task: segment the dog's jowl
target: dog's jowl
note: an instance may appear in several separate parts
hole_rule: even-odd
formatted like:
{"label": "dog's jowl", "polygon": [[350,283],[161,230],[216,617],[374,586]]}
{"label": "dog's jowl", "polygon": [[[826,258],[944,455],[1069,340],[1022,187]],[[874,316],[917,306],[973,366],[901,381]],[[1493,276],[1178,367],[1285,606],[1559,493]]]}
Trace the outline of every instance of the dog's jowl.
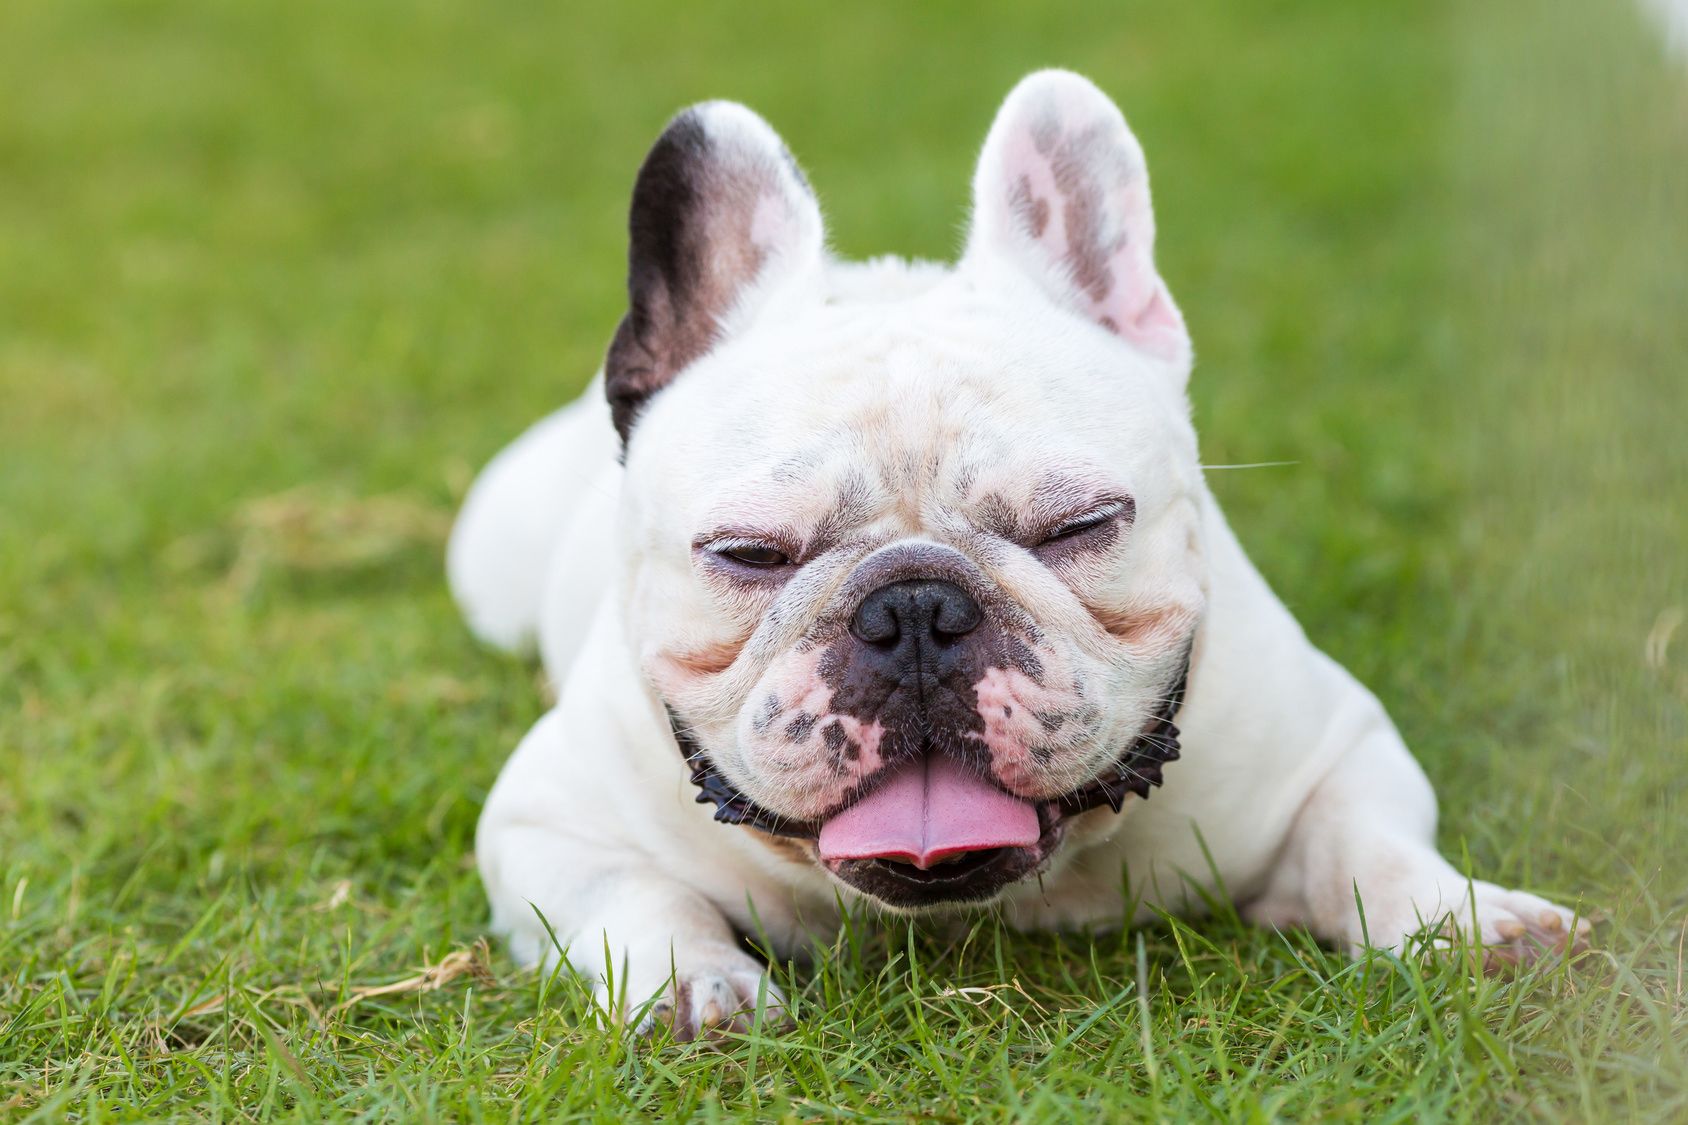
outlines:
{"label": "dog's jowl", "polygon": [[1198,910],[1218,878],[1251,920],[1300,926],[1345,947],[1397,946],[1427,925],[1465,931],[1498,963],[1577,945],[1571,912],[1526,893],[1466,879],[1434,849],[1435,797],[1374,696],[1314,647],[1246,559],[1203,480],[1185,391],[1193,354],[1185,323],[1154,263],[1155,228],[1144,156],[1116,106],[1082,77],[1046,71],[1024,79],[1003,104],[978,159],[967,248],[955,265],[833,258],[812,188],[775,132],[742,105],[706,102],[675,117],[639,169],[630,211],[629,306],[589,395],[538,424],[491,463],[473,488],[450,545],[452,585],[475,631],[500,646],[538,644],[559,697],[506,764],[481,817],[477,848],[497,927],[527,963],[565,954],[617,1016],[668,1021],[682,1038],[748,1024],[760,993],[778,1016],[781,1000],[737,938],[755,925],[786,954],[834,931],[840,901],[920,913],[991,906],[1020,927],[1118,924],[1127,872],[1139,909]]}

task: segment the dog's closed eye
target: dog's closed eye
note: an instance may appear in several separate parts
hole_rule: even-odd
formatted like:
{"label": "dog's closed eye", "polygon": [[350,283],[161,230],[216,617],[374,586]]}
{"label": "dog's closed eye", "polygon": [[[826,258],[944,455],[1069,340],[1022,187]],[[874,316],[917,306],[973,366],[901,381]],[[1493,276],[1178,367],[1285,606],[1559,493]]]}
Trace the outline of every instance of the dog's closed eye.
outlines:
{"label": "dog's closed eye", "polygon": [[776,548],[763,544],[748,544],[723,546],[714,548],[716,553],[738,564],[760,568],[769,568],[787,565],[790,561],[784,553]]}
{"label": "dog's closed eye", "polygon": [[693,546],[704,561],[738,576],[752,578],[770,577],[781,574],[792,566],[792,553],[780,544],[759,537],[733,536],[700,541]]}
{"label": "dog's closed eye", "polygon": [[1123,525],[1129,525],[1135,515],[1135,505],[1128,497],[1108,501],[1055,523],[1042,533],[1041,538],[1031,545],[1031,550],[1048,561],[1063,557],[1075,551],[1105,548],[1116,541]]}

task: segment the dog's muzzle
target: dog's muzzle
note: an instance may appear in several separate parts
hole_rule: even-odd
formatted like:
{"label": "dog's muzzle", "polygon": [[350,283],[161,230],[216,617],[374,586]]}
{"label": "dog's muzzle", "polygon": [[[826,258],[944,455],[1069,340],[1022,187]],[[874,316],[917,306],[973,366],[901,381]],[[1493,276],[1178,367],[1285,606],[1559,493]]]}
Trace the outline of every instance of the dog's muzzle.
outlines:
{"label": "dog's muzzle", "polygon": [[[954,761],[938,761],[935,752],[875,779],[874,790],[853,796],[836,814],[814,821],[792,821],[754,803],[725,779],[676,713],[668,711],[676,743],[690,767],[698,802],[714,805],[716,821],[812,842],[824,866],[843,881],[893,907],[908,908],[983,900],[1041,868],[1061,841],[1067,819],[1104,805],[1119,813],[1129,793],[1146,799],[1163,781],[1163,766],[1179,757],[1178,729],[1174,722],[1185,694],[1192,649],[1188,643],[1175,678],[1160,695],[1161,706],[1133,741],[1098,776],[1060,797],[1034,804],[999,789],[983,778],[959,776]],[[876,590],[863,600],[851,622],[852,635],[887,676],[934,674],[978,631],[982,615],[971,597],[950,582],[919,580],[896,582]],[[865,816],[866,827],[839,840],[830,825],[847,824],[853,812],[875,801],[916,801],[917,780],[923,787],[972,785],[959,799],[953,789],[947,795],[977,810],[990,802],[988,815],[961,818],[937,839],[872,838],[872,831],[891,820]],[[1023,814],[1005,811],[1016,802],[1026,807]]]}

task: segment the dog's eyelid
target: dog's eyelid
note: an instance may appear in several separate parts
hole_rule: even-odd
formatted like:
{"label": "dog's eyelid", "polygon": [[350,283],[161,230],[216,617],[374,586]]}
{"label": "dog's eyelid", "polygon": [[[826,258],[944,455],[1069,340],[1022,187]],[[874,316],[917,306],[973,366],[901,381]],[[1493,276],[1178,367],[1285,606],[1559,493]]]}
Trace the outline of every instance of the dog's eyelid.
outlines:
{"label": "dog's eyelid", "polygon": [[1130,500],[1121,498],[1108,500],[1054,524],[1042,535],[1042,541],[1046,542],[1078,533],[1133,514],[1134,506]]}
{"label": "dog's eyelid", "polygon": [[711,551],[741,547],[765,546],[789,553],[795,546],[790,535],[781,530],[770,530],[724,526],[701,532],[694,536],[691,545],[694,550]]}
{"label": "dog's eyelid", "polygon": [[797,561],[796,552],[776,537],[755,534],[733,533],[726,534],[715,533],[694,539],[693,549],[720,563],[741,569],[771,571],[782,570]]}
{"label": "dog's eyelid", "polygon": [[717,553],[727,550],[763,547],[782,549],[777,541],[770,537],[739,535],[713,536],[694,541],[694,549],[711,551]]}

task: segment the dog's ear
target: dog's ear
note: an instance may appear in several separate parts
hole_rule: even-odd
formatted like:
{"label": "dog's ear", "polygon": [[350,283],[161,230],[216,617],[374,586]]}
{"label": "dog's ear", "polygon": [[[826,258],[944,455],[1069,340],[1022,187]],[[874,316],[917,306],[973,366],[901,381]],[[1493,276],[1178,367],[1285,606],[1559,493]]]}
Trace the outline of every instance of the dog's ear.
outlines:
{"label": "dog's ear", "polygon": [[615,334],[605,362],[605,383],[614,422],[625,444],[637,415],[648,400],[715,344],[752,318],[775,288],[819,267],[824,254],[824,232],[818,205],[804,177],[777,134],[753,111],[732,102],[707,102],[684,110],[669,123],[646,157],[635,182],[629,220],[629,310]]}
{"label": "dog's ear", "polygon": [[1008,96],[989,132],[974,179],[974,211],[962,269],[989,270],[1005,266],[1030,275],[1055,301],[1084,315],[1149,355],[1176,363],[1187,374],[1191,345],[1181,316],[1153,263],[1154,223],[1146,165],[1142,150],[1116,105],[1087,79],[1069,72],[1048,69],[1025,77]]}

